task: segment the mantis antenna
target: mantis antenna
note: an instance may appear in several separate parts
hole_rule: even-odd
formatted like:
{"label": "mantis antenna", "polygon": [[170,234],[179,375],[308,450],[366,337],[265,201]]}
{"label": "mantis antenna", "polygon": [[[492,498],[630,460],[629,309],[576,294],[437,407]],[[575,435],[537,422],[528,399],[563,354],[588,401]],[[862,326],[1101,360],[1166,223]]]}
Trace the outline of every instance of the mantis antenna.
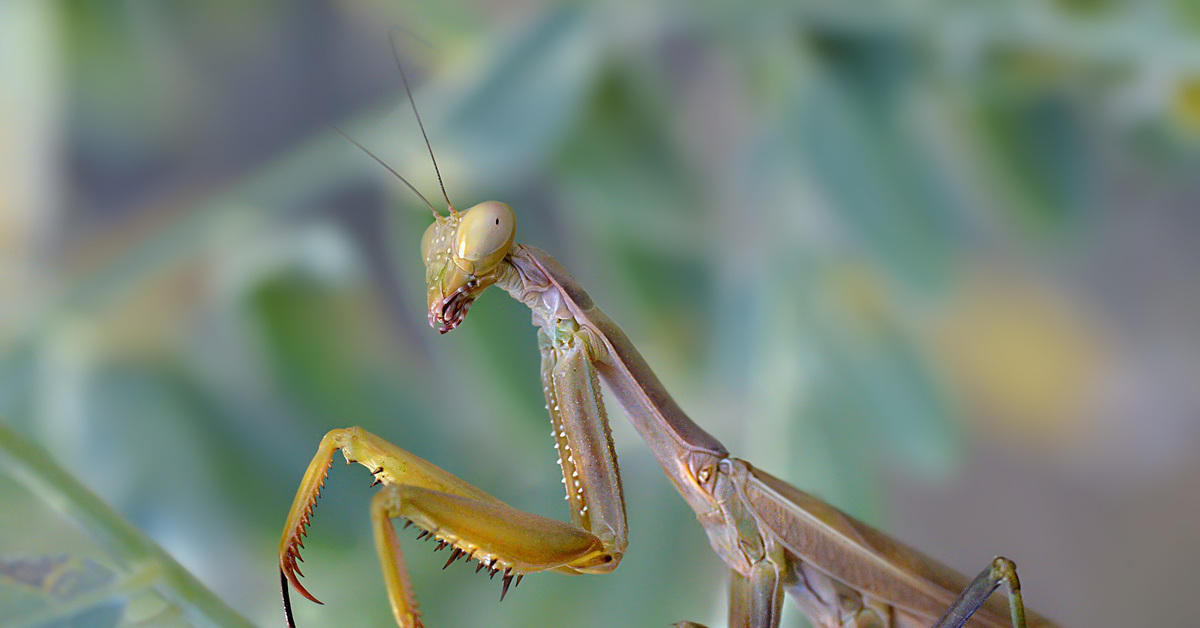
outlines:
{"label": "mantis antenna", "polygon": [[334,131],[363,151],[399,179],[423,201],[427,204],[436,217],[441,215],[428,199],[422,194],[404,177],[375,154],[335,125],[331,125]]}
{"label": "mantis antenna", "polygon": [[395,41],[395,28],[389,32],[389,43],[407,95],[413,110],[424,139],[442,191],[450,211],[454,213],[454,207],[448,197],[434,154],[432,147],[424,127],[421,119],[401,62]]}
{"label": "mantis antenna", "polygon": [[[442,191],[450,211],[454,213],[454,208],[448,197],[440,171],[438,167],[430,141],[425,130],[417,108],[398,53],[395,41],[395,28],[389,32],[389,43],[406,92],[424,139]],[[435,216],[442,216],[428,199],[412,184],[388,164],[364,146],[335,125],[330,126],[345,139],[360,149],[395,176],[420,198],[431,210]]]}

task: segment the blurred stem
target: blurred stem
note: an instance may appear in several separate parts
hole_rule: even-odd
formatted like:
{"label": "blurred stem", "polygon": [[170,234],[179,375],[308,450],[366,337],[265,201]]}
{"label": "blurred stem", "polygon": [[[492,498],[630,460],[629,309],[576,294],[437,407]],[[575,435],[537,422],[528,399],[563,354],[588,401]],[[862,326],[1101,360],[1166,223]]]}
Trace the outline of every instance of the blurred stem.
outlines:
{"label": "blurred stem", "polygon": [[184,609],[186,614],[193,610],[202,615],[211,624],[228,627],[253,628],[252,624],[230,608],[166,552],[54,462],[40,446],[24,440],[0,421],[0,464],[8,469],[14,479],[69,519],[76,522],[93,535],[125,571],[134,573],[157,572],[158,579],[164,586],[155,587],[163,596]]}

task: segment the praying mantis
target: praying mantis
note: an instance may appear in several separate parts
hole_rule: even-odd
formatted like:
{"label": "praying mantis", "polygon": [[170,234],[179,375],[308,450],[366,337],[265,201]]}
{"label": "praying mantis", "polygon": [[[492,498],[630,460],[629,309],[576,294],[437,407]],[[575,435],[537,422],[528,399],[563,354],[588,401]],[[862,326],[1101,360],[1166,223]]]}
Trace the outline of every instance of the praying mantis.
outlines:
{"label": "praying mantis", "polygon": [[[465,558],[493,575],[503,572],[502,597],[527,574],[548,571],[570,574],[605,574],[617,568],[627,547],[627,525],[622,482],[600,385],[605,382],[677,491],[694,511],[713,548],[730,570],[729,627],[775,628],[787,593],[815,625],[870,627],[1053,627],[1051,622],[1025,609],[1014,563],[998,556],[973,581],[731,454],[678,406],[630,340],[553,257],[538,249],[515,242],[516,217],[509,205],[489,200],[461,212],[454,208],[441,184],[449,214],[442,214],[396,171],[343,133],[426,201],[435,216],[419,245],[425,265],[429,324],[445,334],[462,324],[475,298],[494,284],[528,307],[537,330],[543,388],[569,507],[570,524],[518,510],[450,473],[358,427],[332,430],[324,436],[303,478],[286,521],[279,547],[280,577],[287,623],[294,627],[288,587],[317,602],[299,581],[300,548],[315,504],[337,451],[370,470],[379,489],[370,505],[374,539],[393,616],[401,628],[423,626],[392,519],[401,519],[452,552],[446,565]],[[420,117],[401,66],[401,75],[419,125]],[[991,594],[1003,585],[1007,590],[1008,604]],[[421,124],[435,172],[438,163]]]}

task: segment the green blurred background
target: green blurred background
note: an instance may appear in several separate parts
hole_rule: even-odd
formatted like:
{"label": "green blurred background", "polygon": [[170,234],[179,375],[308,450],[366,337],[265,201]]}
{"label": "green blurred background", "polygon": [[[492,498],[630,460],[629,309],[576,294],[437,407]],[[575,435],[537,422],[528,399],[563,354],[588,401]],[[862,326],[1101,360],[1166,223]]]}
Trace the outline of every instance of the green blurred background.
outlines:
{"label": "green blurred background", "polygon": [[[527,310],[501,293],[484,295],[462,328],[442,338],[427,326],[418,240],[430,216],[408,190],[329,128],[335,122],[437,199],[437,186],[387,45],[393,27],[454,203],[501,199],[518,211],[518,239],[554,253],[631,337],[685,409],[736,453],[967,573],[1001,552],[1018,562],[1030,606],[1071,626],[1194,626],[1200,520],[1200,7],[1190,0],[920,1],[487,3],[362,0],[0,1],[0,626],[282,626],[275,553],[287,506],[323,432],[360,424],[522,508],[565,519]],[[403,537],[427,626],[662,626],[685,618],[723,626],[725,574],[695,520],[616,408],[612,417],[628,501],[631,541],[623,565],[608,577],[531,576],[501,604],[498,585]],[[297,602],[300,627],[391,625],[368,528],[369,474],[337,465],[309,533],[305,581],[326,606]],[[789,602],[785,626],[804,625]]]}

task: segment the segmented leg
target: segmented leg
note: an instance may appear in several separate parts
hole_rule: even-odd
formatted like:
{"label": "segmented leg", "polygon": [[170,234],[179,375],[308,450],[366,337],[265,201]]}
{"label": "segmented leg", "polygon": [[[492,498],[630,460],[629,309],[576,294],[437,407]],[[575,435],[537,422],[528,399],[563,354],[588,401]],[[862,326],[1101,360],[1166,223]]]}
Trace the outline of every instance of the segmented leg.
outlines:
{"label": "segmented leg", "polygon": [[1007,584],[1010,610],[1013,628],[1026,628],[1025,611],[1015,564],[1007,558],[997,556],[988,567],[981,571],[932,628],[962,628],[975,612],[1001,584]]}
{"label": "segmented leg", "polygon": [[385,485],[372,502],[372,522],[389,598],[398,626],[412,628],[422,626],[401,549],[390,519],[403,517],[423,531],[420,536],[438,540],[438,549],[453,548],[450,562],[465,557],[479,561],[479,569],[488,568],[491,575],[504,571],[504,593],[514,579],[529,573],[553,569],[574,573],[608,565],[617,560],[600,539],[579,527],[515,509],[480,489],[358,427],[334,430],[325,435],[307,470],[289,514],[278,552],[288,621],[292,624],[286,584],[290,583],[297,591],[314,602],[320,603],[299,583],[299,552],[306,529],[335,452],[341,449],[348,463],[357,462],[372,470],[376,482]]}
{"label": "segmented leg", "polygon": [[783,597],[780,572],[777,566],[769,560],[764,559],[754,564],[748,576],[743,576],[735,570],[731,570],[731,580],[729,596],[729,628],[777,628],[780,621]]}
{"label": "segmented leg", "polygon": [[[749,577],[741,575],[738,571],[730,569],[729,612],[728,628],[777,628],[780,622],[783,598],[783,590],[780,570],[770,560],[761,560],[752,567]],[[675,628],[707,628],[704,624],[690,621],[682,621],[674,624]]]}

